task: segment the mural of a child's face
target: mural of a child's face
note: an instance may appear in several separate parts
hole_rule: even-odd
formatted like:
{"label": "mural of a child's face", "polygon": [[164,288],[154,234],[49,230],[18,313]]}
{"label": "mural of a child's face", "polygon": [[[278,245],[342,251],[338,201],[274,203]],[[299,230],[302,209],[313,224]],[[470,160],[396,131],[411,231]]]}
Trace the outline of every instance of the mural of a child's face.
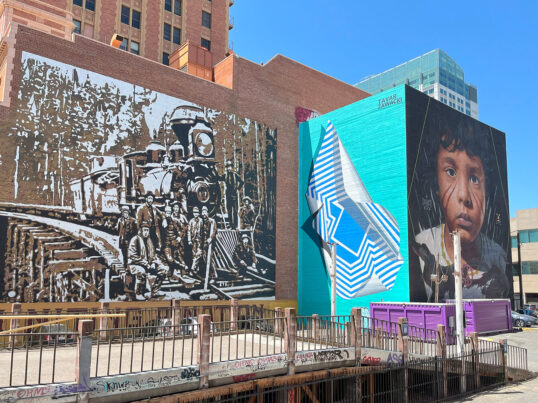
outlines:
{"label": "mural of a child's face", "polygon": [[480,232],[483,223],[485,208],[485,175],[481,159],[476,156],[470,157],[465,150],[456,150],[450,151],[440,146],[437,157],[437,173],[439,188],[439,197],[448,229],[452,231],[459,229],[462,243],[473,242]]}

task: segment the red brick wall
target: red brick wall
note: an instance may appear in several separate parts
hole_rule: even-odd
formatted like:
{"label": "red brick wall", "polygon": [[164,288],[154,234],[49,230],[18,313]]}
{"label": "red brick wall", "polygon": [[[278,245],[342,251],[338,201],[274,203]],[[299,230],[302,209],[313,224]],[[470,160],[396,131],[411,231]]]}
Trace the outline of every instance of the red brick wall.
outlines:
{"label": "red brick wall", "polygon": [[[297,299],[297,286],[298,178],[298,131],[295,121],[295,108],[299,106],[325,113],[365,97],[366,93],[340,81],[279,55],[263,66],[251,62],[233,55],[233,89],[208,81],[191,76],[185,73],[77,35],[74,43],[43,34],[27,27],[20,27],[16,36],[16,46],[15,65],[13,70],[12,105],[16,105],[18,86],[21,74],[20,67],[22,50],[106,75],[205,106],[262,122],[278,130],[277,143],[277,206],[276,253],[277,266],[276,277],[276,297],[280,299]],[[0,109],[0,119],[5,116]]]}
{"label": "red brick wall", "polygon": [[117,15],[117,0],[107,0],[100,2],[101,6],[100,20],[99,22],[100,26],[99,31],[99,36],[98,40],[103,42],[109,44],[111,39],[115,32],[115,26]]}

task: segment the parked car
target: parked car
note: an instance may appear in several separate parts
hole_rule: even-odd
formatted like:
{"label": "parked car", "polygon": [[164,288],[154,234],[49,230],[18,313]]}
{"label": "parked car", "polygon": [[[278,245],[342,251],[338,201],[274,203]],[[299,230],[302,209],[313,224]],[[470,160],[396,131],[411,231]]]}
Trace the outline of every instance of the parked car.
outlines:
{"label": "parked car", "polygon": [[514,311],[512,311],[512,321],[514,326],[517,327],[531,326],[535,324],[538,320],[536,317],[519,313]]}
{"label": "parked car", "polygon": [[520,309],[516,311],[518,312],[518,313],[531,316],[538,318],[538,312],[530,309]]}
{"label": "parked car", "polygon": [[43,345],[66,344],[74,343],[75,341],[74,335],[68,329],[65,324],[53,324],[49,325],[44,325],[40,327],[35,329],[35,332],[30,333],[29,342],[30,345],[43,344]]}

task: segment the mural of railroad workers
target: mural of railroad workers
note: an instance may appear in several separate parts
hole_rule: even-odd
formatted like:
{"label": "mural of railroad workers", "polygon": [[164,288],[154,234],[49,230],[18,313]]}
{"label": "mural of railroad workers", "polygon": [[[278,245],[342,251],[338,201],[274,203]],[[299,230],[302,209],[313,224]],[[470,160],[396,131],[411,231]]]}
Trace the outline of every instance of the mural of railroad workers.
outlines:
{"label": "mural of railroad workers", "polygon": [[128,251],[129,243],[133,236],[135,236],[137,232],[137,227],[136,220],[130,216],[130,211],[129,206],[122,206],[121,211],[122,211],[122,215],[118,221],[116,227],[118,233],[119,239],[119,247],[121,251],[122,255],[123,261],[124,266],[127,267]]}
{"label": "mural of railroad workers", "polygon": [[248,274],[247,270],[256,271],[256,266],[257,260],[253,248],[250,244],[250,239],[249,234],[243,233],[241,237],[241,243],[237,245],[234,251],[234,260],[236,263],[238,270],[238,275],[242,277],[246,276]]}
{"label": "mural of railroad workers", "polygon": [[232,229],[237,228],[238,210],[238,194],[239,190],[243,187],[244,183],[240,176],[234,171],[233,166],[233,161],[230,160],[226,162],[226,171],[222,178],[225,184],[226,198],[226,208],[228,215],[229,223]]}
{"label": "mural of railroad workers", "polygon": [[[202,106],[23,51],[18,101],[0,129],[0,160],[4,172],[0,182],[0,302],[55,302],[172,299],[274,298],[275,261],[276,149],[277,131],[259,122]],[[238,278],[241,261],[233,258],[244,233],[249,237],[250,266],[256,260],[257,276],[248,271]],[[244,211],[240,211],[239,201],[243,201]]]}
{"label": "mural of railroad workers", "polygon": [[509,298],[512,292],[511,266],[508,226],[507,182],[504,168],[498,169],[506,160],[504,134],[490,127],[427,97],[408,91],[405,96],[417,97],[417,104],[423,103],[423,109],[416,108],[407,116],[408,126],[408,160],[414,162],[408,165],[414,169],[410,174],[409,204],[410,240],[410,269],[411,301],[442,301],[454,298],[454,271],[453,258],[454,248],[451,233],[457,230],[460,234],[464,298]]}
{"label": "mural of railroad workers", "polygon": [[243,204],[239,211],[240,223],[240,229],[245,230],[253,230],[255,226],[256,214],[255,208],[251,198],[247,196],[243,198]]}

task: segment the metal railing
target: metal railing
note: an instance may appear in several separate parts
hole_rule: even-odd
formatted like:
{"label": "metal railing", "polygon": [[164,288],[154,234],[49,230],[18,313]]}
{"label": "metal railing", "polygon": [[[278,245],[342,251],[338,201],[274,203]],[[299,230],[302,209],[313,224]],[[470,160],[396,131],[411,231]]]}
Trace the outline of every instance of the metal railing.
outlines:
{"label": "metal railing", "polygon": [[36,333],[14,333],[0,336],[0,343],[2,347],[0,351],[0,368],[2,368],[2,376],[0,376],[0,387],[21,386],[62,382],[73,382],[75,378],[76,339],[78,334],[71,331],[63,325],[54,324],[42,328]]}
{"label": "metal railing", "polygon": [[511,345],[506,345],[506,349],[507,365],[510,368],[518,369],[528,371],[527,349]]}
{"label": "metal railing", "polygon": [[321,316],[316,315],[312,316],[297,316],[297,346],[296,351],[302,351],[319,350],[343,347],[351,347],[353,344],[350,339],[351,319],[350,315],[328,316]]}
{"label": "metal railing", "polygon": [[383,349],[390,351],[398,351],[397,338],[399,331],[399,327],[398,323],[367,317],[361,317],[361,325],[362,345],[363,347]]}
{"label": "metal railing", "polygon": [[218,362],[280,354],[285,353],[284,344],[284,334],[287,325],[286,318],[245,319],[236,321],[213,322],[211,326],[210,351],[210,362]]}
{"label": "metal railing", "polygon": [[93,377],[115,375],[186,366],[197,364],[197,359],[199,324],[195,321],[188,320],[179,325],[172,325],[168,319],[157,326],[119,328],[103,330],[97,329],[93,333],[92,372]]}
{"label": "metal railing", "polygon": [[427,329],[422,328],[413,326],[408,326],[408,349],[409,353],[428,356],[432,357],[437,355],[437,341],[439,336],[437,330]]}

